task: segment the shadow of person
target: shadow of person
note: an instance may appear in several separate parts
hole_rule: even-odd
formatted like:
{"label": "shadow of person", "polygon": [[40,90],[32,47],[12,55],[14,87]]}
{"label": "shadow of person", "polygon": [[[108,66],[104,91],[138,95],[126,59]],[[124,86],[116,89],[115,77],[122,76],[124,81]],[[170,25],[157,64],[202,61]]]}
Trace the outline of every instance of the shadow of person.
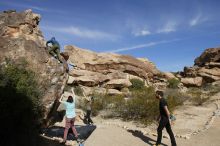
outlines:
{"label": "shadow of person", "polygon": [[[79,135],[79,138],[83,140],[86,140],[92,133],[96,128],[96,126],[94,125],[87,125],[83,126],[79,125],[75,125],[77,131]],[[53,127],[46,128],[43,130],[43,134],[44,132],[45,136],[53,138],[51,137],[58,137],[63,138],[63,136],[65,128],[63,127],[55,126],[51,126]],[[76,140],[76,139],[73,133],[71,127],[68,132],[67,139],[68,140]]]}
{"label": "shadow of person", "polygon": [[[144,135],[143,134],[142,132],[135,130],[126,130],[131,133],[132,133],[132,135],[139,138],[144,141],[144,142],[150,144],[148,145],[152,145],[156,143],[156,141]],[[161,143],[161,145],[165,146],[169,146],[168,145]]]}

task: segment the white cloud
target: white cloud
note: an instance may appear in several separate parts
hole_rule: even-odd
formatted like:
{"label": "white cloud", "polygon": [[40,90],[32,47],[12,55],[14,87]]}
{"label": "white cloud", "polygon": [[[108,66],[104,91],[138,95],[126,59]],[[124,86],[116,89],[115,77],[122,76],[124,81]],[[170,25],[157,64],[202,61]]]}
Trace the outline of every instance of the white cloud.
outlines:
{"label": "white cloud", "polygon": [[191,20],[190,19],[189,25],[191,26],[195,26],[207,20],[207,18],[200,13],[198,14]]}
{"label": "white cloud", "polygon": [[7,5],[11,7],[15,7],[15,10],[18,6],[20,8],[31,9],[43,12],[50,12],[54,13],[55,12],[56,13],[65,14],[65,11],[59,10],[54,10],[41,7],[27,4],[21,4],[13,2],[6,2],[2,4]]}
{"label": "white cloud", "polygon": [[121,52],[125,51],[138,49],[147,47],[154,46],[165,43],[169,43],[181,40],[179,39],[175,39],[171,40],[168,40],[170,41],[164,40],[162,41],[152,42],[144,44],[142,44],[130,47],[117,49],[108,51],[106,52],[113,52],[111,53]]}
{"label": "white cloud", "polygon": [[133,35],[134,33],[134,36],[146,36],[151,34],[152,33],[148,30],[146,29],[142,29],[144,30],[132,32]]}
{"label": "white cloud", "polygon": [[167,33],[176,31],[177,23],[172,21],[170,21],[166,23],[163,27],[158,29],[157,32],[158,33]]}
{"label": "white cloud", "polygon": [[190,26],[194,26],[198,24],[200,20],[201,16],[202,15],[197,15],[196,17],[192,19],[189,23]]}
{"label": "white cloud", "polygon": [[99,40],[104,39],[115,40],[120,37],[119,36],[111,34],[97,30],[92,30],[87,28],[83,28],[74,26],[66,27],[54,27],[50,26],[52,27],[42,27],[43,29],[48,30],[64,33],[70,34],[78,37],[92,39],[101,39]]}

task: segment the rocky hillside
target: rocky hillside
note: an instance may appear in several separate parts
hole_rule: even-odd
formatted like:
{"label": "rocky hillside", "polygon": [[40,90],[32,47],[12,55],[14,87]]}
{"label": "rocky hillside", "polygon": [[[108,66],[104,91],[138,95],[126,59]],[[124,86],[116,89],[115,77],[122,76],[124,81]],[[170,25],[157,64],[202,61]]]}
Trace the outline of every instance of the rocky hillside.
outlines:
{"label": "rocky hillside", "polygon": [[49,55],[45,47],[45,41],[43,37],[42,33],[39,28],[38,25],[40,21],[40,15],[34,13],[30,10],[27,10],[19,13],[14,11],[6,11],[0,14],[0,62],[3,66],[6,58],[18,63],[20,61],[25,59],[28,63],[28,68],[36,73],[37,79],[43,94],[42,98],[42,102],[45,108],[45,119],[49,119],[50,113],[54,113],[53,112],[54,107],[58,106],[56,100],[61,94],[68,78],[68,74],[66,73],[67,69],[65,65],[65,59],[63,64],[58,63],[58,61]]}
{"label": "rocky hillside", "polygon": [[137,59],[133,57],[125,55],[121,55],[109,53],[97,53],[84,49],[79,48],[75,46],[65,46],[65,52],[66,56],[69,56],[68,63],[77,65],[77,68],[71,69],[69,73],[70,76],[68,82],[69,85],[79,84],[84,86],[85,91],[88,95],[93,92],[98,92],[112,94],[128,94],[129,92],[128,87],[132,85],[129,79],[138,79],[144,81],[146,86],[152,85],[157,87],[161,85],[166,86],[167,83],[161,84],[163,76],[166,81],[166,76],[156,68],[154,64],[146,59]]}
{"label": "rocky hillside", "polygon": [[195,59],[195,63],[193,67],[185,67],[183,72],[180,73],[182,77],[181,80],[182,83],[186,86],[196,86],[198,87],[203,85],[204,84],[208,83],[219,82],[220,80],[220,48],[208,48],[210,49],[206,49],[199,57]]}

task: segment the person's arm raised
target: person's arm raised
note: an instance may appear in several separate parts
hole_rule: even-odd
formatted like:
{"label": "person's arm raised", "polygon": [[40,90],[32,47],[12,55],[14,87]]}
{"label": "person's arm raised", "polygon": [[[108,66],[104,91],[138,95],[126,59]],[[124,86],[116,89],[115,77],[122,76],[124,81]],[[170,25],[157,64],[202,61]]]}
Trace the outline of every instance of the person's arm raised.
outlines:
{"label": "person's arm raised", "polygon": [[71,88],[72,93],[74,102],[75,104],[75,98],[76,94],[75,96],[74,88]]}
{"label": "person's arm raised", "polygon": [[84,99],[89,100],[89,97],[85,95],[83,87],[80,88],[83,90],[83,98],[86,98]]}
{"label": "person's arm raised", "polygon": [[62,94],[59,100],[59,102],[63,103],[62,98],[63,100],[64,95]]}

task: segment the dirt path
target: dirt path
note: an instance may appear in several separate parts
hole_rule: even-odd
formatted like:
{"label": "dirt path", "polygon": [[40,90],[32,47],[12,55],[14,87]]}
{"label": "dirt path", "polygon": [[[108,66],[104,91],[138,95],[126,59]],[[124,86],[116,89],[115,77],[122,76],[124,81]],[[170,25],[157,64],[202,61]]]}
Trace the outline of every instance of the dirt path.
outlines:
{"label": "dirt path", "polygon": [[[88,139],[85,143],[85,146],[130,146],[134,145],[141,146],[146,146],[146,142],[135,136],[130,132],[128,132],[125,130],[119,127],[108,125],[101,125],[97,127],[97,128],[93,133]],[[153,139],[148,138],[150,139],[144,138],[150,143],[152,143]]]}
{"label": "dirt path", "polygon": [[[151,145],[155,143],[156,137],[154,136],[147,136],[142,134],[142,133],[135,131],[128,131],[122,128],[110,125],[101,125],[97,127],[97,128],[85,143],[85,146],[133,146],[131,145],[144,146]],[[220,117],[217,117],[214,122],[213,124],[207,131],[199,133],[199,134],[191,136],[191,138],[186,140],[180,138],[176,138],[178,146],[192,146],[196,145],[203,146],[220,146],[220,141],[219,137],[220,131]],[[162,138],[164,139],[162,141],[164,145],[170,145],[170,143],[169,139]],[[166,133],[165,130],[162,132]]]}
{"label": "dirt path", "polygon": [[212,126],[206,131],[194,136],[193,136],[188,140],[178,140],[178,145],[181,146],[195,146],[193,145],[202,146],[220,146],[220,140],[219,136],[220,132],[220,117],[217,117],[214,122]]}
{"label": "dirt path", "polygon": [[[141,146],[151,145],[155,143],[157,137],[150,134],[143,134],[143,132],[140,132],[141,127],[137,130],[130,130],[135,127],[129,128],[123,128],[123,126],[118,126],[114,120],[109,121],[115,124],[107,124],[103,122],[101,123],[97,123],[97,128],[92,134],[85,142],[85,146],[130,146],[134,145]],[[214,111],[216,111],[216,107],[215,102],[207,104],[201,107],[189,106],[184,106],[176,111],[177,116],[177,120],[173,128],[175,133],[180,135],[191,134],[195,131],[199,131],[204,128],[206,124],[212,116]],[[188,136],[191,139],[177,138],[176,139],[178,146],[192,146],[196,145],[203,146],[220,146],[220,140],[219,136],[220,132],[220,110],[218,110],[218,114],[213,119],[214,122],[210,124],[210,126],[208,129],[193,135]],[[162,141],[164,145],[170,145],[170,140],[164,137]],[[220,99],[220,94],[218,94],[211,99]],[[164,129],[163,134],[168,135]],[[219,106],[220,105],[220,101],[218,101]],[[125,126],[128,127],[129,124]],[[124,124],[126,123],[122,123],[122,125]]]}

